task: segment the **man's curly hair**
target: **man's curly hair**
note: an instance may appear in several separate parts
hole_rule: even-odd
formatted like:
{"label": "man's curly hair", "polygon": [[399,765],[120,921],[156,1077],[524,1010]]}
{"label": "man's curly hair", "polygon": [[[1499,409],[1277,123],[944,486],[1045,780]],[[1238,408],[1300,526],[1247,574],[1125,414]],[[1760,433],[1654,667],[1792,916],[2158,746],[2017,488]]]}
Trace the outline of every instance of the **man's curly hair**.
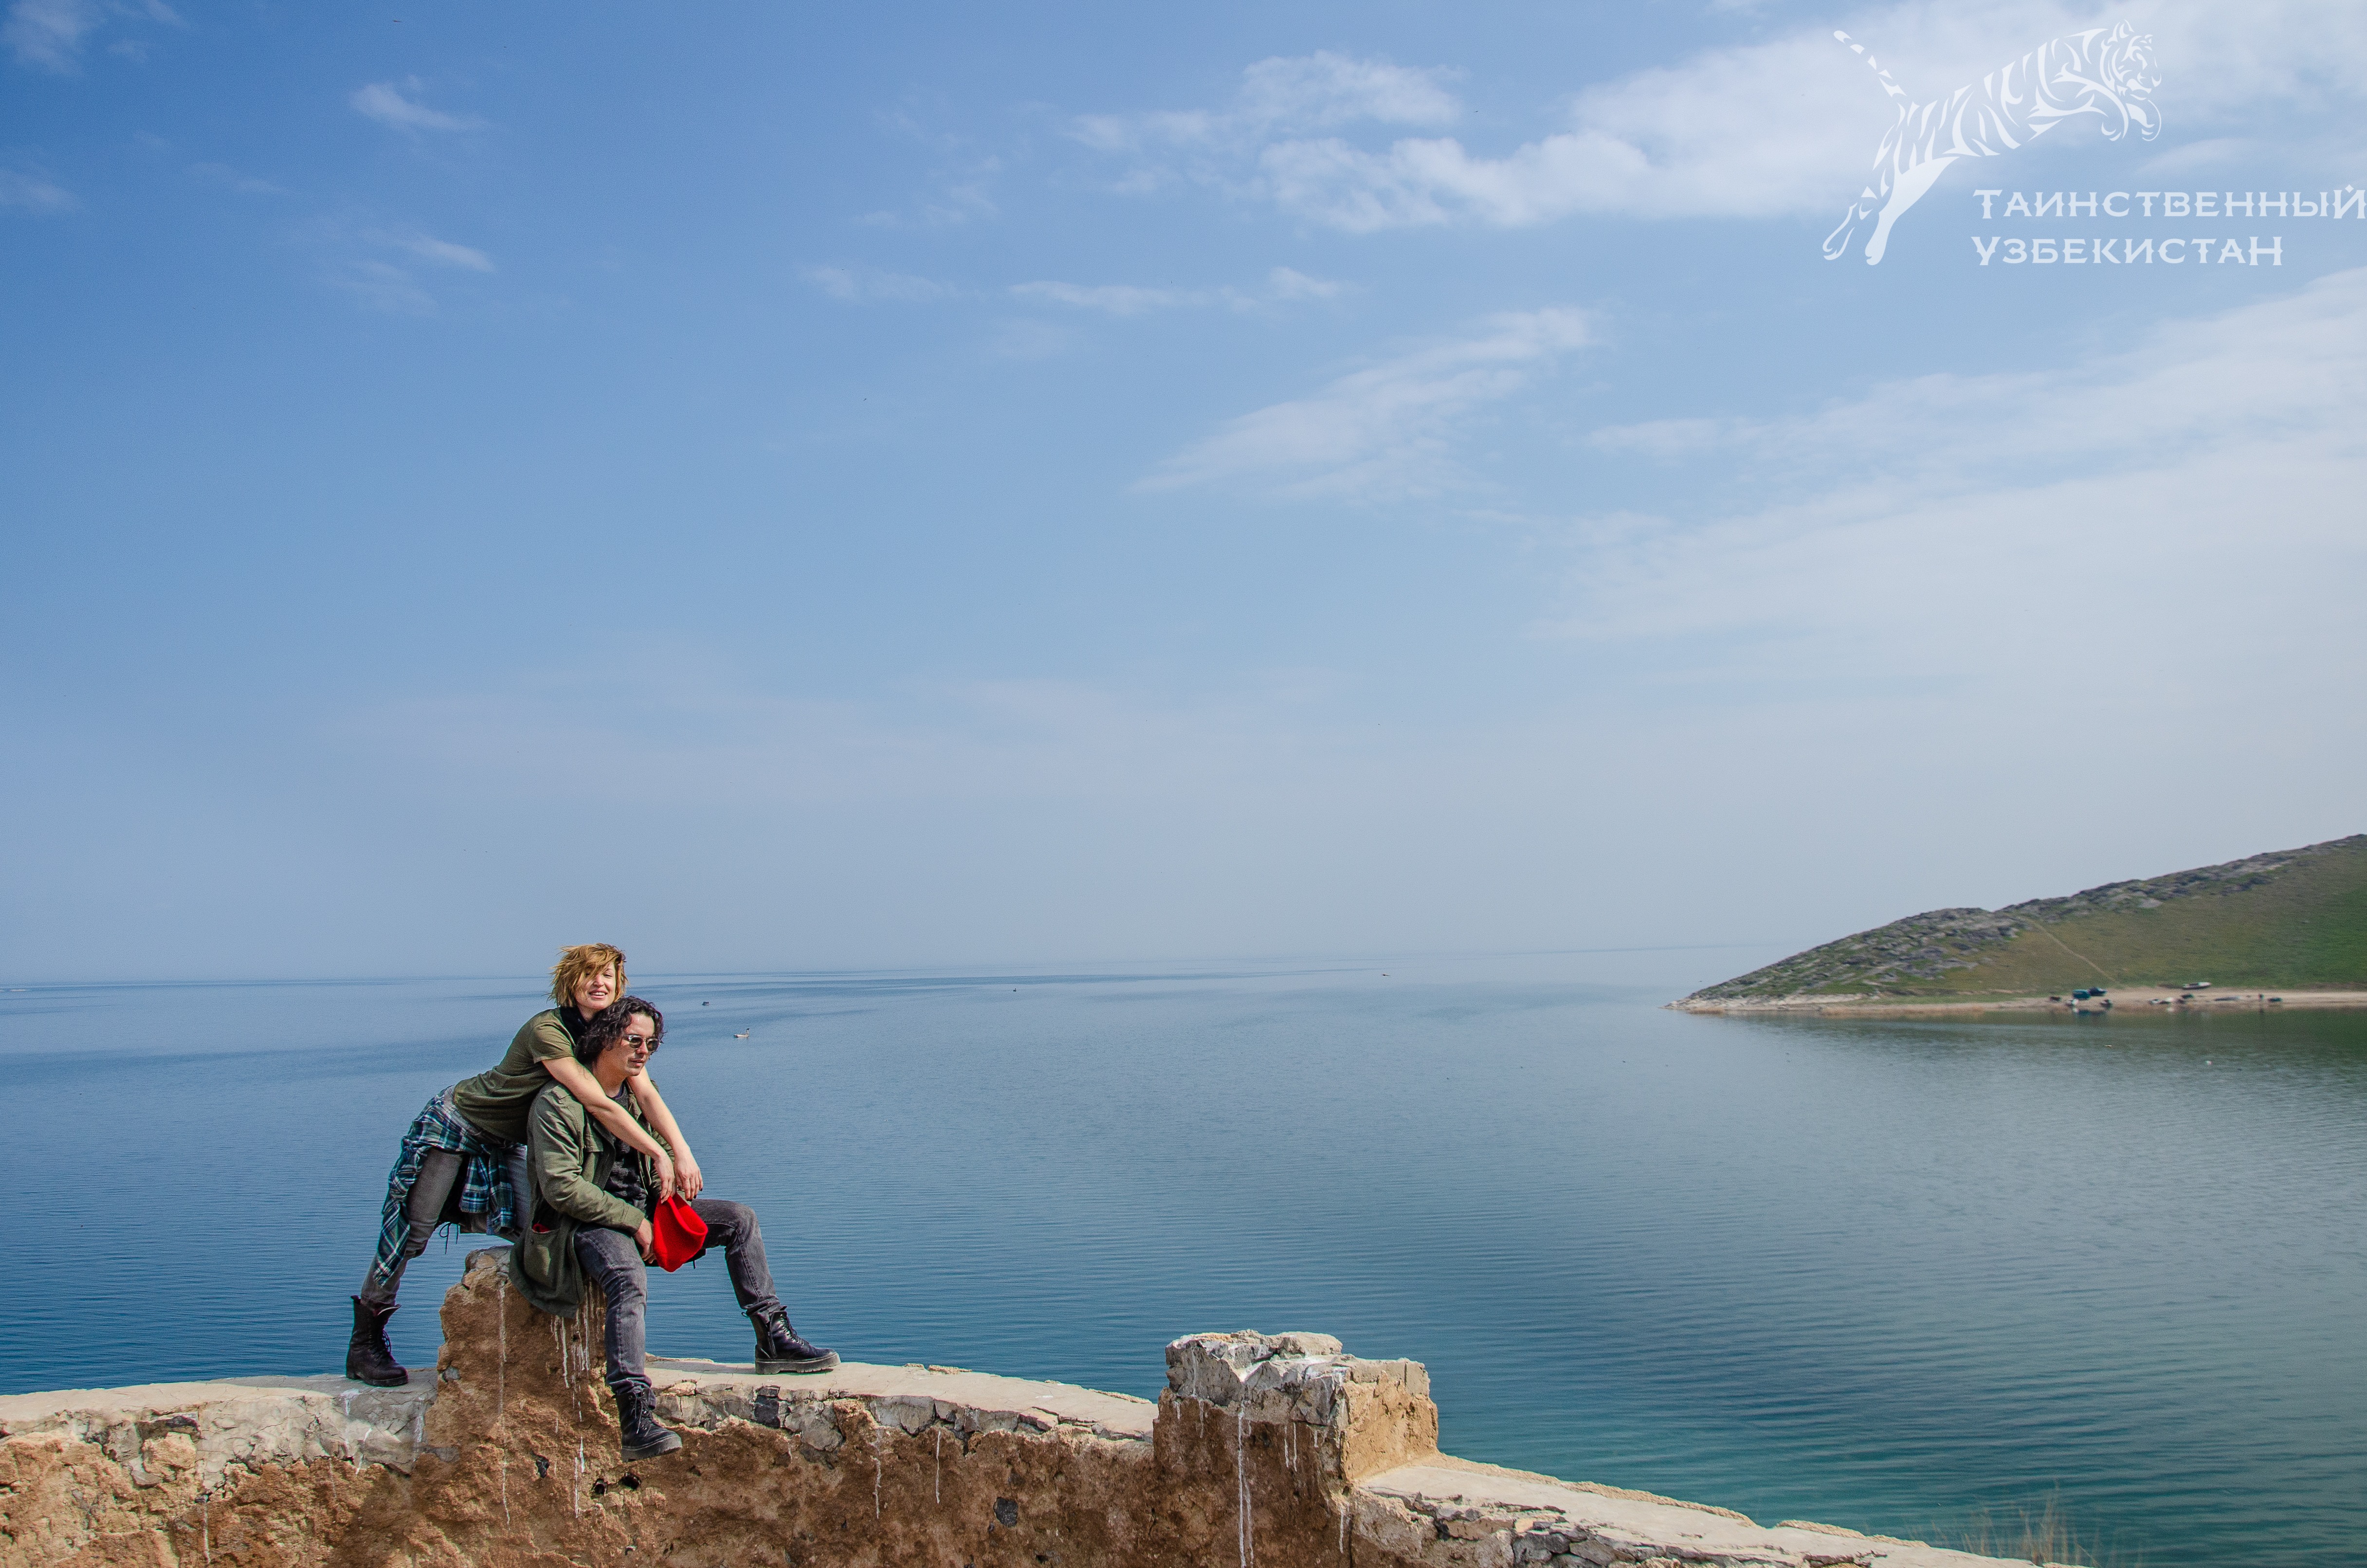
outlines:
{"label": "man's curly hair", "polygon": [[628,1032],[630,1018],[638,1015],[646,1015],[652,1023],[650,1050],[653,1053],[663,1039],[664,1020],[660,1009],[639,996],[626,996],[593,1017],[576,1048],[575,1055],[587,1068],[595,1064],[600,1055]]}

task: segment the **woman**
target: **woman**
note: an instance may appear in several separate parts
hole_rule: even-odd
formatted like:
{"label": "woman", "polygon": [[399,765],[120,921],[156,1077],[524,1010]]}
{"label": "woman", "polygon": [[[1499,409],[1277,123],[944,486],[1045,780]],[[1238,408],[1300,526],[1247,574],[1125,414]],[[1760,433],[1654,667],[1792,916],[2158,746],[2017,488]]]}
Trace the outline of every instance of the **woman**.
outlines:
{"label": "woman", "polygon": [[538,1093],[555,1083],[565,1086],[610,1135],[650,1160],[660,1197],[672,1190],[695,1199],[704,1182],[675,1120],[644,1073],[632,1078],[633,1092],[651,1126],[646,1129],[606,1094],[576,1055],[590,1023],[624,994],[625,954],[609,944],[563,948],[552,973],[552,1006],[522,1026],[500,1063],[433,1096],[407,1131],[389,1181],[378,1252],[357,1297],[345,1375],[382,1388],[405,1384],[408,1375],[393,1356],[385,1335],[402,1273],[440,1225],[449,1221],[464,1231],[515,1236],[531,1211],[531,1184],[526,1167],[527,1115]]}

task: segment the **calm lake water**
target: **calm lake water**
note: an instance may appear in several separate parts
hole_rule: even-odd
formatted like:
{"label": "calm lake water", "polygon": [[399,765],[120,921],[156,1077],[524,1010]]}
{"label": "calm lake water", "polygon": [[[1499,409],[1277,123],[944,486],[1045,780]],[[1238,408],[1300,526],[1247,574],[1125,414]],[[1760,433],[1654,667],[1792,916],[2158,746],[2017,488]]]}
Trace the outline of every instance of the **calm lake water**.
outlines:
{"label": "calm lake water", "polygon": [[[1655,1006],[1750,956],[1697,953],[1125,972],[730,976],[640,980],[672,1027],[654,1070],[719,1194],[755,1204],[798,1326],[854,1359],[950,1363],[1154,1394],[1170,1337],[1213,1328],[1320,1329],[1361,1354],[1426,1361],[1454,1453],[1787,1517],[2005,1549],[2053,1501],[2093,1561],[2149,1564],[2367,1562],[2367,1018],[2337,1014],[1918,1023],[1697,1018]],[[21,1093],[0,1243],[0,1392],[337,1367],[399,1134],[429,1094],[493,1062],[539,990],[525,981],[38,987],[0,995],[0,1053]],[[656,1285],[651,1338],[663,1352],[745,1358],[750,1338],[718,1267]],[[436,1246],[411,1273],[392,1337],[406,1361],[433,1359],[436,1305],[465,1248]]]}

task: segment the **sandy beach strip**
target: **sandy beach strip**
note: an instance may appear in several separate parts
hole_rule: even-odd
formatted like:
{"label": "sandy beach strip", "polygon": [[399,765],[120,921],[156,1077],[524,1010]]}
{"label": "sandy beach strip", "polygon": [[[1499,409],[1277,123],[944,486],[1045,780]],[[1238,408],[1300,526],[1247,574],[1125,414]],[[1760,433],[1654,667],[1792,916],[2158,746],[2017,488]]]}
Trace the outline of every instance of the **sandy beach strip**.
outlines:
{"label": "sandy beach strip", "polygon": [[2101,998],[2075,1001],[2068,991],[2056,995],[1976,995],[1921,998],[1868,994],[1816,995],[1745,999],[1682,999],[1667,1005],[1670,1009],[1704,1014],[1801,1014],[1827,1016],[1907,1017],[1979,1015],[2004,1012],[2101,1012],[2108,1000],[2112,1013],[2174,1014],[2367,1007],[2367,990],[2271,990],[2135,986],[2108,988]]}

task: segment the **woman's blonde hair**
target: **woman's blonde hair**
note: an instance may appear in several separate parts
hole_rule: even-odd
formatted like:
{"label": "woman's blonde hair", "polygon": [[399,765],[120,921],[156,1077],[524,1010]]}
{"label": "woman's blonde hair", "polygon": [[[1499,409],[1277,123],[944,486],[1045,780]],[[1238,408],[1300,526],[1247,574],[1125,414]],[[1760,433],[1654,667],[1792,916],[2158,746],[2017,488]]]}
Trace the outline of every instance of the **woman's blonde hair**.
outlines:
{"label": "woman's blonde hair", "polygon": [[562,948],[559,961],[552,971],[551,997],[555,1004],[564,1006],[572,1004],[575,989],[581,982],[613,963],[617,971],[616,988],[619,997],[628,990],[625,971],[626,957],[622,950],[609,944],[598,943]]}

